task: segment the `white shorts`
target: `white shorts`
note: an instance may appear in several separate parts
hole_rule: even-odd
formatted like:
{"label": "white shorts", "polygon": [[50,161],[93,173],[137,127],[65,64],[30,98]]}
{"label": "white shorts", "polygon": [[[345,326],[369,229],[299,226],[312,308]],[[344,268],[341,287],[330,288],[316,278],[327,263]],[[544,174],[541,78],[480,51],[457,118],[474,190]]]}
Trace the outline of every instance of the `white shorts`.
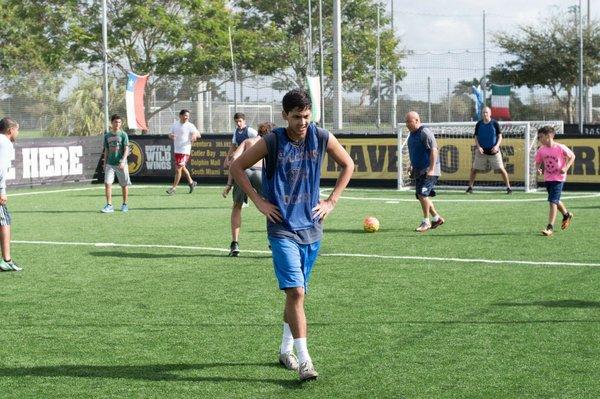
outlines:
{"label": "white shorts", "polygon": [[501,151],[499,151],[495,154],[491,155],[481,154],[477,149],[474,156],[473,169],[480,171],[498,170],[504,167],[502,157]]}
{"label": "white shorts", "polygon": [[126,165],[124,169],[120,169],[118,165],[111,165],[107,164],[104,169],[105,177],[104,182],[109,185],[113,184],[116,176],[120,185],[124,187],[131,185],[128,168]]}

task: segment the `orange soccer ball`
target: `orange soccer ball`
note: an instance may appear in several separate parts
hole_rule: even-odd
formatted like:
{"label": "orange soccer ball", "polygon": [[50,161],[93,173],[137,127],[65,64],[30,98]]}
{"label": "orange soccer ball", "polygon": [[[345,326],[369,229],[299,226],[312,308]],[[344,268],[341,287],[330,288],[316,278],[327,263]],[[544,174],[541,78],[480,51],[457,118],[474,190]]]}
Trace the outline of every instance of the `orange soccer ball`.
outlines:
{"label": "orange soccer ball", "polygon": [[369,216],[364,219],[363,224],[364,231],[369,233],[373,233],[379,230],[380,226],[380,224],[377,218]]}

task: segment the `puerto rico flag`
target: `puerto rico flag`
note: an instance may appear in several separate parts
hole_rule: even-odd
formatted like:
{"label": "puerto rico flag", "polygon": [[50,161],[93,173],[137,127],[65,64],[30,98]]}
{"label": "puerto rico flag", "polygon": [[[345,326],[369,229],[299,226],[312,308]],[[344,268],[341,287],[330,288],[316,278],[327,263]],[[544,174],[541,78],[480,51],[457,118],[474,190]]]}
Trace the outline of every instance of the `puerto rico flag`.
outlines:
{"label": "puerto rico flag", "polygon": [[128,72],[128,79],[125,100],[126,98],[127,120],[129,129],[135,129],[148,130],[148,128],[145,120],[144,105],[144,92],[147,81],[149,75],[140,76],[132,72]]}
{"label": "puerto rico flag", "polygon": [[491,107],[492,117],[497,120],[511,120],[509,108],[509,101],[511,89],[511,85],[499,85],[491,84],[492,91],[491,102]]}

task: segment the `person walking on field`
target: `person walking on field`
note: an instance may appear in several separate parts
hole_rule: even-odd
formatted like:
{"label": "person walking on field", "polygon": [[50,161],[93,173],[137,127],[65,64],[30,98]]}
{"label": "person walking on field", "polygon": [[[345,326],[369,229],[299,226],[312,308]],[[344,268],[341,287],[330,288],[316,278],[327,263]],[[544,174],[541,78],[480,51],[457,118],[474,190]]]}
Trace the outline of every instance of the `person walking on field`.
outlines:
{"label": "person walking on field", "polygon": [[121,129],[122,123],[122,119],[118,114],[113,114],[110,119],[112,124],[109,131],[104,134],[104,157],[103,155],[105,178],[105,194],[107,203],[101,211],[104,213],[110,213],[115,212],[112,203],[112,185],[114,182],[115,174],[122,189],[122,196],[123,200],[121,208],[121,212],[128,212],[128,190],[131,183],[129,175],[127,159],[129,152],[129,142],[128,135]]}
{"label": "person walking on field", "polygon": [[[234,113],[234,121],[236,125],[236,128],[233,134],[232,141],[229,149],[224,161],[224,167],[229,168],[233,160],[232,156],[236,149],[246,140],[250,138],[254,138],[258,136],[258,132],[251,127],[247,126],[245,113],[240,112]],[[222,193],[222,197],[226,198],[234,183],[231,174],[229,174],[227,184]]]}
{"label": "person walking on field", "polygon": [[500,127],[497,121],[491,118],[491,109],[488,107],[483,107],[483,119],[478,121],[475,127],[474,138],[476,148],[474,154],[474,159],[470,174],[469,186],[465,192],[469,194],[473,193],[474,182],[478,171],[485,171],[492,170],[499,171],[506,186],[506,193],[511,195],[512,191],[510,184],[509,177],[503,163],[500,147],[502,140],[502,135]]}
{"label": "person walking on field", "polygon": [[[241,228],[242,214],[242,207],[248,201],[248,197],[241,188],[237,184],[233,184],[233,205],[231,215],[231,229],[232,241],[230,245],[230,251],[229,256],[236,257],[240,254],[239,241],[239,237]],[[266,122],[259,125],[258,136],[249,138],[243,141],[232,154],[231,159],[235,160],[260,140],[261,137],[268,133],[275,127],[271,122]],[[260,192],[262,188],[262,160],[258,162],[246,170],[245,172],[255,191]],[[232,188],[228,182],[227,191]]]}
{"label": "person walking on field", "polygon": [[[420,117],[417,112],[412,111],[407,113],[406,118],[406,126],[410,132],[408,140],[408,145],[410,162],[409,173],[415,180],[416,197],[420,203],[422,209],[423,217],[421,224],[416,229],[417,232],[425,232],[430,229],[434,229],[442,225],[446,221],[437,212],[431,198],[437,195],[434,188],[441,173],[440,161],[438,154],[437,142],[432,131],[421,124]],[[431,214],[432,220],[428,219]]]}
{"label": "person walking on field", "polygon": [[12,161],[15,157],[15,153],[13,144],[16,140],[19,133],[19,124],[10,118],[6,117],[0,120],[0,244],[2,256],[0,263],[0,271],[21,271],[22,269],[12,260],[10,251],[11,229],[12,218],[7,206],[8,199],[6,190],[8,173]]}
{"label": "person walking on field", "polygon": [[555,129],[550,126],[544,126],[538,130],[538,140],[541,144],[535,155],[535,161],[539,175],[543,174],[546,188],[548,195],[549,209],[548,226],[540,232],[545,236],[552,236],[554,232],[554,224],[558,210],[563,216],[561,225],[561,229],[564,230],[568,228],[573,218],[573,213],[568,211],[564,204],[560,199],[564,184],[566,180],[568,170],[574,162],[575,156],[573,152],[566,146],[554,141]]}
{"label": "person walking on field", "polygon": [[[308,351],[307,340],[307,321],[304,305],[305,297],[312,270],[318,254],[323,233],[323,221],[333,210],[354,171],[354,163],[346,151],[332,134],[310,122],[311,116],[311,99],[304,90],[296,89],[287,93],[282,100],[282,117],[287,123],[287,128],[278,128],[267,134],[232,163],[230,171],[236,182],[267,218],[267,235],[271,247],[274,270],[280,289],[285,292],[282,341],[280,346],[279,363],[291,370],[297,370],[300,381],[317,379],[318,375]],[[327,199],[320,199],[320,173],[325,152],[341,167],[334,189]],[[263,170],[262,193],[255,191],[244,171],[264,158],[267,164]]]}
{"label": "person walking on field", "polygon": [[169,136],[174,142],[175,168],[176,168],[173,185],[166,191],[168,195],[174,195],[183,173],[187,181],[190,195],[193,192],[197,184],[192,178],[186,166],[190,158],[192,143],[201,137],[200,133],[194,124],[189,121],[190,113],[188,110],[184,109],[179,112],[179,120],[172,125]]}

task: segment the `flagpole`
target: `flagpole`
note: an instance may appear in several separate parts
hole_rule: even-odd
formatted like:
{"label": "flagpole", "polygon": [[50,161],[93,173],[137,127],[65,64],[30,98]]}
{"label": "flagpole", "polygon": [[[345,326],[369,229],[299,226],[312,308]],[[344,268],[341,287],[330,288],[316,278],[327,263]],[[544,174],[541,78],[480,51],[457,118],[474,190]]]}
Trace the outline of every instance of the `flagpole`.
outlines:
{"label": "flagpole", "polygon": [[103,73],[104,85],[103,89],[104,111],[104,121],[105,131],[109,130],[109,116],[108,104],[109,100],[108,87],[108,55],[107,32],[107,7],[106,0],[102,0],[102,29],[103,51]]}
{"label": "flagpole", "polygon": [[231,59],[231,63],[233,72],[234,86],[233,84],[234,92],[234,113],[237,113],[237,88],[236,90],[237,82],[237,75],[236,68],[234,60],[233,46],[232,41],[231,28],[229,26],[229,40]]}
{"label": "flagpole", "polygon": [[324,65],[323,42],[323,29],[322,6],[322,0],[319,0],[319,40],[320,62],[320,85],[321,117],[321,126],[325,127],[324,126],[325,122],[325,115],[324,110],[325,106],[324,93]]}

